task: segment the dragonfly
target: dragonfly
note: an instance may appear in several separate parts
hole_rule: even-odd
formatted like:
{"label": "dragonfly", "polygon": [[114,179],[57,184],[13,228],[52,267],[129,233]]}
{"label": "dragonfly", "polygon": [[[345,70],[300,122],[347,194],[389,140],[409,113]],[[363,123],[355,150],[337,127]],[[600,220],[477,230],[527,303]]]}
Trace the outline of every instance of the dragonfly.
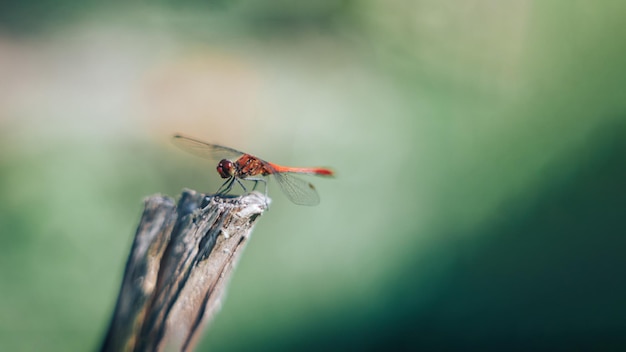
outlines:
{"label": "dragonfly", "polygon": [[226,195],[231,191],[235,183],[239,184],[246,193],[247,189],[240,180],[254,181],[253,191],[257,186],[258,182],[262,182],[265,187],[265,193],[267,196],[267,185],[266,176],[272,176],[277,182],[284,194],[295,204],[313,206],[319,204],[320,198],[313,184],[298,177],[294,174],[310,175],[330,177],[334,176],[334,171],[328,168],[318,167],[293,167],[283,166],[269,162],[255,156],[224,146],[204,142],[200,140],[179,134],[175,134],[172,140],[175,145],[181,149],[200,157],[211,160],[219,160],[216,169],[221,178],[226,180],[220,187],[216,193],[218,195]]}

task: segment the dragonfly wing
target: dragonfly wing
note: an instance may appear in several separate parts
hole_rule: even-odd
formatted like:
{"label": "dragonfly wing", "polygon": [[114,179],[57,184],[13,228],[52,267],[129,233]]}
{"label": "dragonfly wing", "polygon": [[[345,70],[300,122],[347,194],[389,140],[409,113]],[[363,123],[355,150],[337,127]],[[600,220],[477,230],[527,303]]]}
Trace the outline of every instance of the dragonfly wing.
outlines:
{"label": "dragonfly wing", "polygon": [[200,157],[213,160],[228,159],[235,159],[245,153],[243,153],[234,149],[214,144],[206,143],[196,139],[177,134],[172,139],[173,144],[181,149]]}
{"label": "dragonfly wing", "polygon": [[319,196],[313,184],[288,173],[274,173],[275,179],[286,196],[295,204],[313,206],[319,204],[320,200]]}

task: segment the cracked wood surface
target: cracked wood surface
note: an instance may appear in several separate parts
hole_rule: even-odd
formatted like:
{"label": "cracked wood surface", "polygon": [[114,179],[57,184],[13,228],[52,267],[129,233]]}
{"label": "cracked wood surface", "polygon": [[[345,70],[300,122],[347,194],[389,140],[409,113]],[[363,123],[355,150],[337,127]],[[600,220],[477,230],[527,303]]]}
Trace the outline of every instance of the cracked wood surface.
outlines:
{"label": "cracked wood surface", "polygon": [[101,351],[135,351],[192,350],[199,338],[204,327],[219,309],[226,285],[259,216],[266,210],[269,200],[257,192],[234,198],[210,197],[191,190],[185,190],[176,206],[172,198],[156,195],[145,199],[145,206],[128,259],[114,314],[106,336],[101,347]]}

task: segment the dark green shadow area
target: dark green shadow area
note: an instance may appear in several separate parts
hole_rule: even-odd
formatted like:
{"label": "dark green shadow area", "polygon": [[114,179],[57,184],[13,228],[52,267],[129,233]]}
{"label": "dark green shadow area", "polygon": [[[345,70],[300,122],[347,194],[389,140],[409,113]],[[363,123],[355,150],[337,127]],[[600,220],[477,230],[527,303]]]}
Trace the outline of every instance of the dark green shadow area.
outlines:
{"label": "dark green shadow area", "polygon": [[[626,125],[610,127],[596,134],[597,147],[593,150],[579,150],[580,162],[560,177],[556,177],[540,191],[536,199],[503,205],[501,212],[503,216],[490,227],[469,236],[463,235],[467,240],[453,245],[457,261],[448,274],[446,287],[431,305],[408,320],[395,320],[397,326],[404,326],[403,330],[378,346],[394,343],[394,337],[406,347],[447,347],[458,349],[470,346],[508,350],[590,348],[626,346],[626,305],[623,300],[626,295],[626,260],[623,253],[626,248],[626,140]],[[411,311],[411,295],[401,295],[398,302]],[[559,170],[562,165],[552,165]]]}
{"label": "dark green shadow area", "polygon": [[351,12],[353,2],[349,0],[322,0],[311,2],[295,2],[276,0],[261,2],[250,1],[204,0],[185,0],[181,1],[159,0],[150,2],[136,1],[118,1],[100,2],[93,0],[76,1],[72,0],[53,1],[49,0],[29,0],[25,1],[8,1],[0,2],[0,32],[5,31],[14,35],[33,35],[45,33],[53,29],[96,16],[106,14],[112,18],[124,17],[131,13],[141,13],[155,8],[175,16],[176,12],[200,14],[209,23],[211,15],[224,14],[234,10],[237,18],[243,21],[238,24],[251,28],[254,33],[264,35],[282,35],[309,28],[327,29],[333,27],[337,22],[346,20]]}

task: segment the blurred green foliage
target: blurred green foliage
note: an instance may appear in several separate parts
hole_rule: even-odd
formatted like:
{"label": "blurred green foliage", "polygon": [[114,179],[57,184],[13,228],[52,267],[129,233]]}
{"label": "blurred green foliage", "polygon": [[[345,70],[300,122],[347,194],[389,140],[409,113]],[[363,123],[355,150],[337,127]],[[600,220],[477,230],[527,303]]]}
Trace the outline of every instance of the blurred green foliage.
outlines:
{"label": "blurred green foliage", "polygon": [[92,350],[98,345],[108,324],[143,197],[154,193],[177,194],[184,186],[208,192],[220,185],[212,165],[172,148],[167,138],[176,131],[239,148],[281,164],[333,166],[339,173],[335,180],[315,180],[323,202],[316,208],[295,207],[270,183],[273,209],[261,219],[231,284],[226,303],[199,348],[216,351],[281,350],[318,350],[623,349],[626,345],[625,263],[626,156],[626,42],[625,5],[618,2],[550,1],[316,1],[215,1],[121,3],[26,1],[0,4],[0,297],[0,350]]}

